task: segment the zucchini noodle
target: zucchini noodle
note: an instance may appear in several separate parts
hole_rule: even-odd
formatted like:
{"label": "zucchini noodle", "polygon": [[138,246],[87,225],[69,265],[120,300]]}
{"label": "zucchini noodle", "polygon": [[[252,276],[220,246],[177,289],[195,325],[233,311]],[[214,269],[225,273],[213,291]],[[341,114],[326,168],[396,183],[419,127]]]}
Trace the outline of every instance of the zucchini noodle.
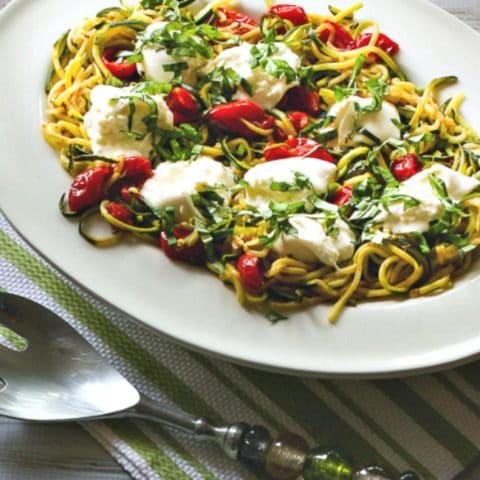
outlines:
{"label": "zucchini noodle", "polygon": [[[177,258],[201,245],[205,256],[202,263],[233,289],[239,302],[265,312],[275,322],[286,312],[322,303],[333,304],[326,318],[334,324],[346,306],[373,299],[420,297],[451,289],[454,280],[472,266],[480,243],[480,195],[474,187],[456,202],[442,188],[446,185],[429,180],[440,196],[443,214],[431,219],[428,229],[397,232],[375,218],[389,218],[391,208],[403,200],[406,212],[420,202],[396,191],[392,205],[386,195],[401,187],[392,176],[395,164],[412,155],[419,159],[423,170],[440,165],[466,177],[479,178],[480,145],[478,136],[459,115],[464,96],[461,92],[441,104],[438,99],[441,88],[457,81],[455,76],[434,79],[424,88],[418,87],[405,76],[389,49],[379,26],[372,20],[359,21],[355,18],[362,6],[359,2],[343,10],[331,6],[328,13],[308,12],[308,23],[297,25],[289,19],[268,13],[257,23],[231,23],[227,1],[214,2],[199,12],[167,1],[144,0],[134,7],[109,7],[67,31],[54,45],[46,87],[47,103],[42,131],[45,140],[58,152],[62,167],[74,177],[87,169],[104,168],[110,174],[97,203],[79,215],[81,235],[98,246],[111,246],[128,234],[160,244]],[[128,87],[149,86],[141,72],[127,80],[116,77],[106,65],[105,52],[110,49],[141,58],[139,40],[150,24],[172,21],[189,24],[191,28],[208,25],[206,47],[211,48],[210,59],[241,43],[281,42],[302,59],[300,69],[294,73],[296,86],[318,94],[319,108],[294,116],[284,101],[265,111],[273,119],[268,125],[239,117],[245,136],[210,124],[206,119],[213,106],[235,100],[235,91],[249,87],[238,80],[239,73],[216,70],[208,73],[199,66],[196,81],[187,85],[177,74],[171,82],[156,83],[164,96],[178,86],[187,90],[200,108],[202,116],[152,136],[155,143],[150,159],[153,168],[166,162],[192,160],[201,153],[232,169],[237,184],[229,189],[229,205],[214,204],[216,188],[200,187],[194,198],[212,215],[176,222],[169,208],[159,213],[142,199],[142,184],[128,183],[124,155],[103,156],[95,152],[83,118],[92,107],[91,93],[97,86]],[[291,202],[284,215],[274,210],[269,216],[250,206],[244,175],[268,161],[266,152],[289,147],[289,139],[314,139],[336,162],[335,178],[321,195],[308,185],[278,185],[286,191],[307,190],[300,206]],[[334,211],[336,216],[346,223],[354,234],[354,253],[347,259],[329,264],[319,259],[313,262],[278,253],[274,246],[279,237],[292,231],[289,218],[296,214],[329,216],[325,203],[334,204],[336,196],[343,188],[351,198]],[[330,110],[353,95],[360,99],[373,98],[380,102],[369,112],[378,112],[386,101],[397,111],[399,138],[382,141],[366,128],[357,132],[363,140],[353,142],[351,134],[340,142],[341,127]],[[254,288],[246,282],[238,263],[242,254],[256,257],[262,266],[262,282]],[[93,214],[99,216],[112,227],[112,237],[95,239],[87,230]],[[77,216],[69,210],[67,197],[61,199],[61,211],[67,216]],[[338,44],[339,28],[350,43]],[[174,237],[174,231],[180,228],[187,236]],[[111,209],[120,204],[123,217]],[[334,220],[330,236],[338,235]],[[286,70],[275,74],[279,78],[290,73]]]}

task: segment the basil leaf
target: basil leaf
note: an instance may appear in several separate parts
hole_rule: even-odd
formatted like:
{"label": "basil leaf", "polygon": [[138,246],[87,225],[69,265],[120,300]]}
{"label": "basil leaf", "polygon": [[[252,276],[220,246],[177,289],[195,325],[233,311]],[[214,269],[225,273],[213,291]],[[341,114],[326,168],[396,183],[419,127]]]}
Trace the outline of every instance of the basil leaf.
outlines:
{"label": "basil leaf", "polygon": [[271,57],[278,51],[278,47],[273,43],[267,43],[265,42],[254,45],[250,50],[251,56],[250,64],[252,69],[260,67],[264,69],[268,73],[277,78],[284,77],[288,83],[294,82],[297,78],[297,73],[285,60]]}
{"label": "basil leaf", "polygon": [[425,255],[431,254],[430,253],[431,249],[424,234],[420,232],[410,232],[408,235],[411,237],[413,237],[418,247],[420,252]]}
{"label": "basil leaf", "polygon": [[413,197],[404,194],[396,193],[390,193],[383,196],[380,200],[380,202],[384,208],[388,211],[390,211],[389,208],[392,204],[402,203],[405,211],[419,205],[420,201]]}
{"label": "basil leaf", "polygon": [[223,66],[219,66],[203,78],[198,85],[198,90],[202,89],[202,87],[208,84],[207,95],[212,106],[224,103],[231,101],[233,96],[241,85],[247,93],[251,92],[251,87],[236,71],[231,68],[226,68]]}
{"label": "basil leaf", "polygon": [[365,62],[366,58],[364,54],[360,54],[356,60],[348,86],[349,89],[353,89],[355,92],[357,89],[356,84],[356,80]]}
{"label": "basil leaf", "polygon": [[449,196],[445,184],[442,179],[441,179],[433,174],[429,174],[429,181],[432,188],[434,192],[440,200],[449,200]]}
{"label": "basil leaf", "polygon": [[272,310],[266,313],[265,318],[273,324],[279,323],[277,322],[287,320],[289,318],[275,311]]}
{"label": "basil leaf", "polygon": [[373,112],[380,111],[382,106],[384,95],[388,92],[388,87],[385,81],[381,79],[371,79],[367,81],[366,80],[365,85],[372,96],[372,103],[365,107],[361,108],[361,111],[366,112]]}

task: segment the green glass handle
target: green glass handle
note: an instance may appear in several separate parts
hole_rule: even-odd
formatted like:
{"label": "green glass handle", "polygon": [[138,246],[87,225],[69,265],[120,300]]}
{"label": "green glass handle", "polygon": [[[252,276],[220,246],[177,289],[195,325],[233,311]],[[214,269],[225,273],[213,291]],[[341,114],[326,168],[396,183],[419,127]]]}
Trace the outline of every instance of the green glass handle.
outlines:
{"label": "green glass handle", "polygon": [[251,427],[243,423],[231,425],[241,431],[236,449],[236,458],[241,462],[252,469],[266,473],[271,480],[295,480],[301,476],[305,480],[420,480],[419,476],[411,471],[405,472],[396,477],[380,466],[370,465],[355,467],[342,457],[340,453],[333,449],[317,447],[309,449],[306,441],[301,437],[293,433],[285,432],[272,436],[265,427],[257,425]]}

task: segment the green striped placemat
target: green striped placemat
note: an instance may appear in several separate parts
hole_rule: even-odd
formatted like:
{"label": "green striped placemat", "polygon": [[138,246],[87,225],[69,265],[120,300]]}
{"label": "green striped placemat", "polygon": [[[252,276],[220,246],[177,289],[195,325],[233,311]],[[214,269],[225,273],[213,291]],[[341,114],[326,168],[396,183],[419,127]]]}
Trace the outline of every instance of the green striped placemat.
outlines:
{"label": "green striped placemat", "polygon": [[[113,365],[142,392],[149,396],[197,415],[207,416],[218,422],[244,420],[251,424],[262,424],[273,431],[293,431],[307,439],[310,444],[338,447],[347,453],[354,462],[384,464],[397,473],[412,468],[426,479],[451,480],[480,457],[480,363],[475,363],[448,372],[399,380],[365,381],[341,381],[306,379],[264,372],[211,359],[175,345],[130,321],[80,290],[35,254],[0,216],[0,288],[28,297],[47,306],[71,324]],[[260,478],[227,458],[217,449],[209,445],[195,443],[187,436],[143,421],[118,420],[102,423],[92,423],[83,426],[109,450],[114,458],[136,479],[247,479]]]}

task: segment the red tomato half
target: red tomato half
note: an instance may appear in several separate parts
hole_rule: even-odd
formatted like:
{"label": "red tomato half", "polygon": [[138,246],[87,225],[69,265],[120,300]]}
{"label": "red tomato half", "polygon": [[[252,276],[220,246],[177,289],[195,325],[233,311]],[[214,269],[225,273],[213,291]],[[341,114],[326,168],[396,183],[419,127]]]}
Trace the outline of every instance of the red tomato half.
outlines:
{"label": "red tomato half", "polygon": [[267,115],[263,108],[256,103],[250,100],[238,100],[214,106],[208,112],[205,117],[207,121],[219,128],[228,132],[240,135],[249,138],[259,137],[258,133],[253,131],[245,125],[242,120],[246,120],[252,123],[256,126],[263,129],[268,129],[273,128],[274,123],[274,119],[271,115]]}
{"label": "red tomato half", "polygon": [[133,224],[133,215],[131,211],[123,205],[119,203],[113,202],[109,202],[106,208],[107,212],[112,216],[122,222],[128,224]]}
{"label": "red tomato half", "polygon": [[343,27],[340,24],[327,20],[321,25],[325,25],[325,28],[321,30],[319,35],[319,39],[324,43],[330,42],[331,44],[340,49],[350,49],[354,43],[354,40],[350,33]]}
{"label": "red tomato half", "polygon": [[315,158],[332,163],[336,162],[334,157],[327,151],[316,141],[308,138],[295,138],[293,137],[280,144],[270,143],[265,147],[264,154],[266,161],[278,160],[279,159],[295,157],[304,157]]}
{"label": "red tomato half", "polygon": [[257,27],[259,25],[251,17],[241,12],[224,8],[218,8],[216,11],[216,16],[212,26],[219,28],[226,28],[233,33],[238,35],[242,35],[248,32],[253,28]]}
{"label": "red tomato half", "polygon": [[294,111],[292,112],[288,112],[287,115],[297,132],[301,131],[304,128],[308,125],[308,115],[304,112],[298,111]]}
{"label": "red tomato half", "polygon": [[113,171],[112,167],[108,166],[103,167],[92,167],[85,170],[76,176],[68,192],[68,205],[70,210],[77,212],[84,210],[97,204],[105,198],[104,188]]}
{"label": "red tomato half", "polygon": [[346,185],[348,186],[343,186],[338,189],[333,195],[331,198],[331,202],[335,204],[340,207],[344,205],[349,202],[352,197],[352,190],[353,186],[351,185]]}
{"label": "red tomato half", "polygon": [[[166,256],[174,260],[183,261],[198,265],[203,263],[205,259],[205,254],[202,242],[199,239],[197,242],[190,246],[185,245],[181,246],[178,245],[170,246],[168,242],[168,238],[166,232],[162,231],[160,235],[160,245]],[[191,229],[181,226],[176,226],[173,230],[173,234],[177,240],[183,239],[192,233]]]}
{"label": "red tomato half", "polygon": [[301,111],[313,116],[317,114],[320,110],[320,97],[318,92],[309,90],[301,86],[297,86],[288,90],[279,102],[278,107],[283,110],[292,110]]}
{"label": "red tomato half", "polygon": [[[288,111],[287,115],[295,130],[297,134],[304,128],[308,125],[308,116],[305,112],[297,111],[289,112]],[[275,139],[279,141],[285,141],[289,136],[279,127],[275,126],[274,135]]]}
{"label": "red tomato half", "polygon": [[238,271],[243,284],[250,290],[257,290],[263,286],[264,282],[264,277],[262,269],[261,262],[259,258],[249,253],[245,253],[238,258],[236,265]]}
{"label": "red tomato half", "polygon": [[118,57],[118,53],[123,49],[115,48],[106,48],[103,53],[103,61],[107,69],[115,76],[123,80],[129,80],[137,74],[137,68],[135,63],[131,64],[127,62],[125,58]]}
{"label": "red tomato half", "polygon": [[[380,33],[377,41],[375,45],[390,55],[394,55],[398,53],[400,49],[399,45],[385,34]],[[355,42],[355,48],[360,48],[369,45],[372,37],[372,33],[364,33],[359,35]],[[378,54],[374,56],[378,58]]]}
{"label": "red tomato half", "polygon": [[172,112],[174,116],[174,124],[178,125],[182,123],[186,123],[193,122],[199,119],[201,115],[199,107],[192,94],[182,87],[174,87],[167,96],[165,100],[169,108]]}
{"label": "red tomato half", "polygon": [[308,18],[304,9],[298,5],[284,4],[277,4],[270,7],[267,13],[275,15],[283,19],[291,22],[295,26],[303,25],[309,22]]}
{"label": "red tomato half", "polygon": [[391,167],[391,171],[395,178],[399,181],[404,181],[408,179],[414,175],[422,170],[423,166],[419,159],[417,155],[412,153],[413,154],[408,154],[398,158],[392,162]]}
{"label": "red tomato half", "polygon": [[150,160],[146,158],[142,157],[133,156],[131,157],[126,157],[124,160],[123,170],[126,178],[130,178],[141,179],[145,180],[151,177],[153,173]]}

